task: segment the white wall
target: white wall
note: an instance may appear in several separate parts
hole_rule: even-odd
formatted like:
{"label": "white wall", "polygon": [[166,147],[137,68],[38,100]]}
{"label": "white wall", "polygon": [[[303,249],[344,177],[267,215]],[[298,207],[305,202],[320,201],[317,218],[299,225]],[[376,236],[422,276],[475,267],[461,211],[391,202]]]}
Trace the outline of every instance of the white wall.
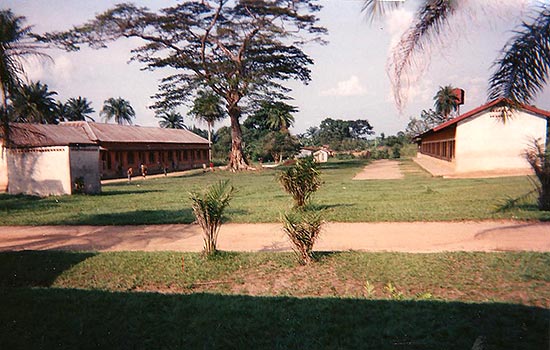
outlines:
{"label": "white wall", "polygon": [[516,111],[505,123],[493,113],[486,111],[458,123],[456,131],[456,172],[466,172],[500,170],[510,170],[531,169],[524,156],[526,149],[531,145],[534,138],[541,138],[544,143],[546,132],[546,118],[524,111]]}
{"label": "white wall", "polygon": [[5,192],[7,191],[8,181],[7,160],[7,151],[3,148],[2,143],[3,142],[0,142],[0,192]]}
{"label": "white wall", "polygon": [[99,165],[99,147],[94,145],[95,146],[71,147],[70,152],[70,164],[71,170],[70,177],[73,185],[78,177],[83,177],[85,187],[84,189],[85,193],[94,194],[100,193],[101,189]]}
{"label": "white wall", "polygon": [[69,146],[57,146],[53,147],[34,148],[26,150],[9,150],[8,159],[9,194],[17,194],[21,193],[41,196],[71,194],[71,181],[69,167]]}

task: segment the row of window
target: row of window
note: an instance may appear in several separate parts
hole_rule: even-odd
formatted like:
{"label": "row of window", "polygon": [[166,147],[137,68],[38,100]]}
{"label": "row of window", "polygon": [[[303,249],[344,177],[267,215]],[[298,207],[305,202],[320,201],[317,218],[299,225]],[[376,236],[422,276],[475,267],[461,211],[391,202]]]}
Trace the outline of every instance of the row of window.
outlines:
{"label": "row of window", "polygon": [[420,149],[421,153],[445,160],[450,161],[455,158],[455,140],[443,140],[441,141],[425,141],[421,143]]}
{"label": "row of window", "polygon": [[[143,163],[148,164],[152,164],[161,163],[167,166],[176,162],[199,161],[206,162],[208,158],[208,150],[201,149],[203,150],[187,150],[165,151],[128,151],[106,152],[101,152],[101,159],[108,170],[118,166],[129,166],[138,165]],[[127,154],[125,163],[123,153]]]}

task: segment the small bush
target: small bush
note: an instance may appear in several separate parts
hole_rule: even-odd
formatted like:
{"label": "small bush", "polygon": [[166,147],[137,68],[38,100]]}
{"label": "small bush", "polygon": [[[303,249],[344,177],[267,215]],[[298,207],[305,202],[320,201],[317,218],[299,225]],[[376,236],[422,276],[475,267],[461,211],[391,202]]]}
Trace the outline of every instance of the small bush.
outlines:
{"label": "small bush", "polygon": [[278,177],[279,180],[286,192],[292,196],[296,207],[299,208],[304,207],[309,201],[312,195],[321,185],[320,173],[317,169],[317,162],[316,164],[311,156],[306,158],[298,159],[293,167],[287,169],[280,173]]}
{"label": "small bush", "polygon": [[335,155],[338,160],[348,160],[357,158],[352,154],[350,153],[339,153]]}
{"label": "small bush", "polygon": [[283,229],[293,245],[293,249],[300,264],[305,265],[309,264],[313,258],[313,247],[321,232],[322,221],[320,213],[316,211],[311,211],[299,210],[293,212],[284,214],[282,219],[283,223]]}
{"label": "small bush", "polygon": [[83,177],[81,176],[79,177],[77,177],[74,181],[74,192],[80,194],[85,192],[85,182]]}
{"label": "small bush", "polygon": [[401,157],[401,147],[403,147],[399,144],[395,144],[392,148],[392,158],[397,159]]}
{"label": "small bush", "polygon": [[191,193],[190,197],[192,201],[192,209],[198,223],[203,231],[204,247],[204,254],[210,255],[216,252],[216,247],[219,230],[222,224],[223,215],[224,211],[229,205],[234,189],[227,180],[209,186],[203,194]]}
{"label": "small bush", "polygon": [[533,169],[540,182],[540,186],[537,190],[539,195],[538,200],[538,206],[540,210],[546,211],[550,211],[550,151],[538,140],[534,140],[532,146],[526,151],[525,155],[527,160]]}

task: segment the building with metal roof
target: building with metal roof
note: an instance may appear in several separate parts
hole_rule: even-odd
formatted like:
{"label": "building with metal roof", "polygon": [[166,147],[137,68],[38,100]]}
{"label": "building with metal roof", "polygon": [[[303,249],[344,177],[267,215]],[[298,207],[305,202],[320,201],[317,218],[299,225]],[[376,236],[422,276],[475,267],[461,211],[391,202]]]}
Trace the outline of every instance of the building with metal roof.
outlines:
{"label": "building with metal roof", "polygon": [[447,121],[425,132],[417,137],[419,152],[416,161],[432,174],[449,177],[478,176],[501,176],[531,174],[532,170],[525,157],[526,150],[533,145],[533,141],[537,139],[544,143],[546,139],[548,125],[550,117],[550,112],[528,105],[518,105],[511,109],[510,102],[504,99],[497,99]]}
{"label": "building with metal roof", "polygon": [[87,122],[66,122],[58,125],[12,123],[10,135],[11,145],[10,149],[3,147],[0,162],[0,188],[12,193],[23,193],[42,196],[69,194],[79,191],[90,193],[100,193],[100,179],[125,177],[130,173],[136,175],[142,175],[188,169],[202,166],[208,162],[209,141],[187,130],[107,124]]}

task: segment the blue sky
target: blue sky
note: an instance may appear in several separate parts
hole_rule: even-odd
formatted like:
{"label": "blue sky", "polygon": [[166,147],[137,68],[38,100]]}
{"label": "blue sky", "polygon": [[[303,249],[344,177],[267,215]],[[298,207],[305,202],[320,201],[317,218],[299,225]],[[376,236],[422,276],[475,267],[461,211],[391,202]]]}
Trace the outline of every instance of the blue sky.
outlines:
{"label": "blue sky", "polygon": [[[300,110],[296,115],[296,123],[292,131],[296,133],[304,132],[308,127],[317,125],[327,117],[346,119],[368,119],[377,133],[393,134],[404,129],[410,116],[418,116],[422,110],[433,107],[433,97],[440,86],[451,84],[466,90],[466,103],[460,110],[465,112],[486,102],[487,81],[492,71],[491,65],[515,27],[526,14],[525,9],[533,0],[484,0],[483,5],[494,4],[484,13],[476,0],[465,0],[467,11],[451,21],[442,43],[435,45],[422,56],[426,65],[422,75],[410,86],[409,101],[401,115],[392,100],[390,85],[385,69],[386,61],[392,46],[411,21],[417,2],[413,0],[406,1],[404,7],[381,20],[370,23],[361,11],[362,0],[323,0],[324,9],[319,13],[321,24],[329,29],[328,46],[312,45],[304,49],[315,61],[312,71],[312,81],[307,86],[297,82],[290,82],[292,101]],[[96,111],[94,118],[99,121],[98,113],[105,99],[120,96],[130,101],[137,114],[136,124],[151,126],[159,125],[153,111],[147,108],[153,102],[150,98],[157,90],[157,81],[164,75],[162,71],[141,71],[138,63],[127,63],[130,57],[129,50],[136,45],[130,40],[121,40],[102,50],[83,49],[79,52],[69,53],[59,50],[48,51],[55,62],[29,62],[27,68],[29,79],[41,81],[59,93],[58,99],[81,96],[88,98]],[[12,9],[16,14],[27,17],[27,23],[35,26],[34,31],[39,33],[55,30],[65,30],[86,21],[119,1],[19,0],[3,0],[3,7]],[[550,109],[550,94],[547,88],[535,102],[539,108]],[[138,4],[155,9],[171,5],[172,1],[156,1],[134,1]],[[180,110],[185,115],[186,108]]]}

